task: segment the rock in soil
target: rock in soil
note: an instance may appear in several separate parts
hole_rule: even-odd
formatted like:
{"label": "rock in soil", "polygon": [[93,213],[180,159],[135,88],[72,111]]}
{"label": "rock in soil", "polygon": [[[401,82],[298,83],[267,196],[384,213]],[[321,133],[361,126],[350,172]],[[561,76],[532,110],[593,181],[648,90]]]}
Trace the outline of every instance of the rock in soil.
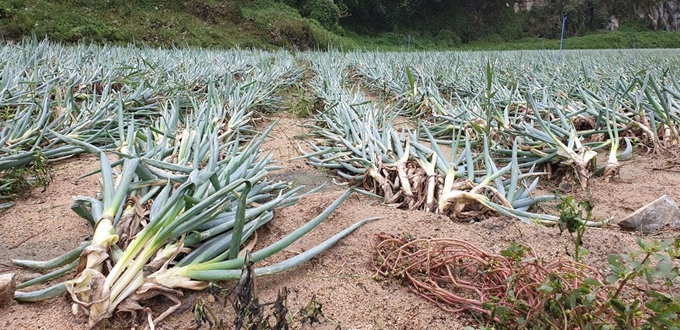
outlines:
{"label": "rock in soil", "polygon": [[11,274],[0,274],[0,308],[6,306],[11,305],[14,299],[14,293],[16,288],[15,275],[10,273]]}
{"label": "rock in soil", "polygon": [[667,225],[673,228],[680,228],[680,210],[675,202],[669,196],[665,195],[651,203],[637,210],[618,223],[621,228],[632,230],[639,230],[646,234],[654,233],[660,230]]}

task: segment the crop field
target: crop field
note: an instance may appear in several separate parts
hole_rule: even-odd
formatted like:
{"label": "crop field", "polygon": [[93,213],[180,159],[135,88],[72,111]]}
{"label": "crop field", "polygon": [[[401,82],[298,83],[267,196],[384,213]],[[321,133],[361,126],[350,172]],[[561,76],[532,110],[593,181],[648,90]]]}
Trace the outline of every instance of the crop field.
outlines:
{"label": "crop field", "polygon": [[15,302],[3,308],[0,325],[10,328],[99,329],[141,327],[179,329],[211,324],[218,328],[437,329],[472,327],[584,328],[678,326],[680,303],[677,286],[680,240],[672,227],[651,235],[623,231],[615,224],[626,215],[665,194],[680,202],[680,49],[658,50],[373,53],[340,51],[291,53],[242,50],[163,49],[88,45],[68,46],[29,39],[0,47],[0,274],[16,274]]}

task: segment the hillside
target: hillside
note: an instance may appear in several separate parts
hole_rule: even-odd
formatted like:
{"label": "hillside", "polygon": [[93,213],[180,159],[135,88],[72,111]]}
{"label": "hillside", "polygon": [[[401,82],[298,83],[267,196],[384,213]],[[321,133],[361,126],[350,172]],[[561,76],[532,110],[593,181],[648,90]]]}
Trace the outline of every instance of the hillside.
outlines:
{"label": "hillside", "polygon": [[39,39],[46,36],[53,40],[67,42],[86,41],[122,43],[138,42],[156,46],[185,46],[230,48],[235,47],[310,49],[324,47],[328,44],[345,45],[343,39],[327,31],[314,21],[302,18],[296,10],[284,4],[273,1],[214,1],[208,0],[186,1],[120,1],[116,0],[100,1],[69,0],[61,1],[37,0],[13,0],[0,3],[0,39],[16,40],[35,32]]}
{"label": "hillside", "polygon": [[[662,1],[634,0],[624,6],[613,6],[610,0],[499,1],[491,0],[473,2],[459,1],[421,0],[412,1],[356,0],[225,0],[169,1],[147,0],[133,2],[116,0],[94,2],[81,0],[7,0],[0,3],[0,40],[18,40],[31,34],[62,42],[144,43],[153,46],[184,46],[214,48],[230,48],[235,47],[268,49],[281,48],[293,50],[324,49],[330,46],[346,49],[417,50],[472,49],[558,49],[563,11],[568,13],[565,48],[680,48],[680,33],[674,32],[680,24],[675,19],[680,16],[678,1]],[[619,24],[619,31],[604,31],[613,14]]]}

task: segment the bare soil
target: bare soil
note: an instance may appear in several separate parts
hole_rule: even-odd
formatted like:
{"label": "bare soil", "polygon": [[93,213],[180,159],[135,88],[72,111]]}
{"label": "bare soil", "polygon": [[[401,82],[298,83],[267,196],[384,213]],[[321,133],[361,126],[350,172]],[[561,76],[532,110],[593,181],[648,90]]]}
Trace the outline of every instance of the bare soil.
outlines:
{"label": "bare soil", "polygon": [[[376,281],[370,264],[372,253],[370,242],[372,234],[382,232],[397,234],[406,233],[418,238],[450,237],[468,241],[488,251],[499,252],[514,242],[529,244],[545,259],[568,257],[565,250],[572,247],[567,234],[560,235],[558,228],[529,225],[508,218],[496,217],[473,223],[459,223],[440,215],[421,212],[410,212],[383,206],[378,201],[361,196],[350,197],[325,223],[282,252],[256,266],[275,263],[312,247],[353,223],[365,218],[377,216],[382,218],[365,225],[327,251],[302,266],[287,272],[257,279],[257,290],[261,302],[272,302],[281,288],[289,288],[288,308],[293,313],[305,306],[314,295],[321,304],[325,319],[304,329],[459,329],[477,322],[472,314],[448,314],[394,281]],[[73,195],[95,196],[99,188],[98,175],[79,177],[99,167],[96,157],[82,155],[53,164],[54,180],[46,190],[35,188],[16,201],[16,206],[0,212],[0,265],[0,272],[15,272],[22,281],[34,277],[37,273],[8,267],[11,259],[44,260],[58,256],[80,244],[91,231],[86,222],[69,209]],[[613,217],[612,223],[605,228],[590,228],[583,242],[590,253],[584,261],[606,272],[606,255],[636,248],[635,240],[642,234],[622,231],[614,224],[636,209],[665,194],[680,202],[680,152],[677,148],[658,154],[636,154],[633,159],[623,162],[619,178],[608,183],[598,178],[592,179],[590,191],[572,191],[578,200],[590,199],[595,206],[595,218]],[[297,126],[298,119],[283,115],[264,148],[273,152],[283,169],[272,173],[272,178],[315,187],[324,182],[328,182],[322,191],[305,198],[296,205],[277,211],[274,220],[259,231],[258,249],[280,238],[314,217],[335,200],[346,187],[334,181],[332,173],[320,171],[305,164],[303,160],[287,160],[298,155],[295,144],[304,131]],[[86,317],[72,315],[69,298],[64,295],[44,302],[25,304],[14,303],[0,310],[0,329],[87,329]],[[162,329],[194,329],[192,307],[196,301],[203,301],[230,329],[234,316],[233,309],[222,299],[213,303],[207,292],[185,292],[183,309],[156,327]],[[129,319],[115,317],[98,325],[94,329],[129,329]],[[150,304],[156,316],[170,306],[170,302],[160,299]],[[678,231],[666,230],[645,239],[667,239],[679,235]],[[541,187],[545,190],[557,189],[556,183],[545,181]],[[219,283],[224,287],[233,287],[235,282]],[[550,206],[544,206],[545,212],[556,213]]]}

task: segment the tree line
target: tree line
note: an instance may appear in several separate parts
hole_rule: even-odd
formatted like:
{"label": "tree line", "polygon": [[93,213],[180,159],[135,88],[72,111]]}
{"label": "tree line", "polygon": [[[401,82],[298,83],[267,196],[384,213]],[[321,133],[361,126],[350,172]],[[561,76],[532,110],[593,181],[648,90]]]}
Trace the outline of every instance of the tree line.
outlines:
{"label": "tree line", "polygon": [[558,38],[560,34],[563,14],[568,14],[567,36],[581,35],[604,28],[613,14],[624,24],[642,29],[649,27],[649,21],[636,15],[635,8],[645,8],[655,4],[659,0],[548,0],[546,6],[536,7],[529,12],[515,13],[513,0],[482,0],[476,1],[454,0],[279,0],[299,10],[301,16],[315,19],[328,29],[338,31],[344,28],[360,33],[401,32],[418,33],[445,38],[451,38],[455,42],[465,42],[482,38],[498,38],[504,40],[512,40],[524,37],[535,37]]}

